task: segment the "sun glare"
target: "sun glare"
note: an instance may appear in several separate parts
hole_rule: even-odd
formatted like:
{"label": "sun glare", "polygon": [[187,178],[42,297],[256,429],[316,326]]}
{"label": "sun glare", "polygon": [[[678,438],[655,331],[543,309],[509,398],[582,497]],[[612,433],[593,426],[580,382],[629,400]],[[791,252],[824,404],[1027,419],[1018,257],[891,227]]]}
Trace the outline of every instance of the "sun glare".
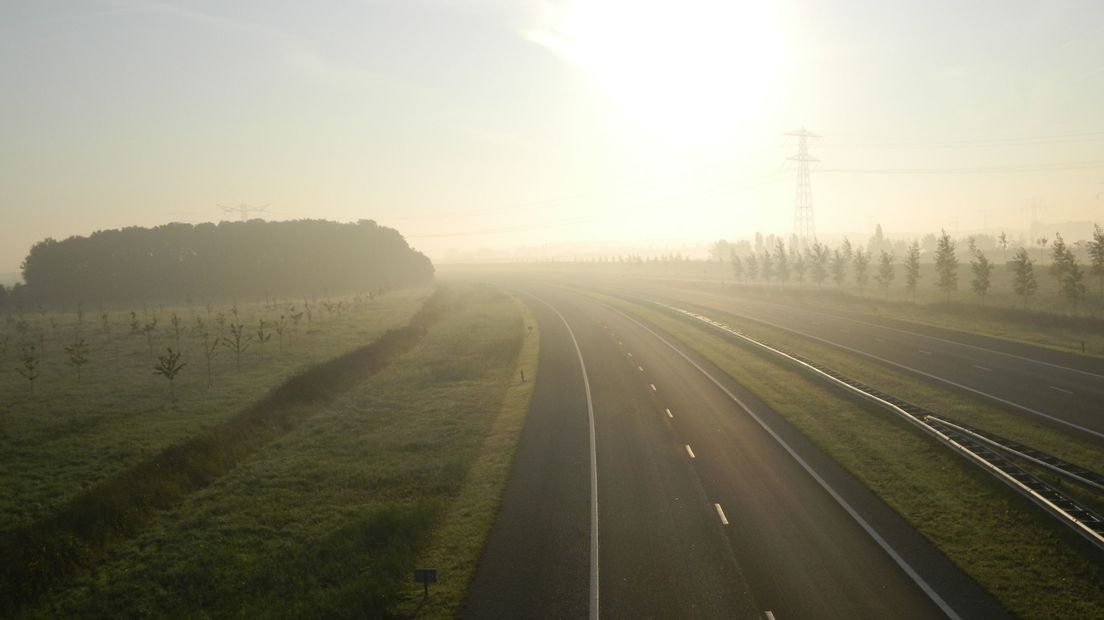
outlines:
{"label": "sun glare", "polygon": [[695,143],[729,135],[740,128],[758,124],[767,109],[766,98],[784,63],[778,10],[763,2],[691,0],[683,2],[597,0],[550,6],[545,13],[545,27],[527,34],[530,38],[585,68],[628,116],[678,143]]}

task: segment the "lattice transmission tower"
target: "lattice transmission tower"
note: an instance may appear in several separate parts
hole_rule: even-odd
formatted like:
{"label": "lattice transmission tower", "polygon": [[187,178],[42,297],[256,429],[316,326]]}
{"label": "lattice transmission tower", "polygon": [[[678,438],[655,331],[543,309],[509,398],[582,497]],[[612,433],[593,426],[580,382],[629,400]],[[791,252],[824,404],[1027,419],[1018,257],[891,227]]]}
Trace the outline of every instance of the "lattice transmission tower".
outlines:
{"label": "lattice transmission tower", "polygon": [[223,204],[216,205],[224,212],[230,214],[238,214],[242,222],[248,221],[251,213],[263,213],[268,211],[268,205],[255,206],[251,206],[241,202],[239,205],[235,206],[221,205]]}
{"label": "lattice transmission tower", "polygon": [[797,162],[796,192],[793,231],[794,238],[804,247],[816,241],[810,174],[810,164],[819,160],[809,154],[808,148],[810,140],[821,137],[803,128],[801,130],[784,133],[788,136],[798,137],[798,150],[796,154],[786,159]]}

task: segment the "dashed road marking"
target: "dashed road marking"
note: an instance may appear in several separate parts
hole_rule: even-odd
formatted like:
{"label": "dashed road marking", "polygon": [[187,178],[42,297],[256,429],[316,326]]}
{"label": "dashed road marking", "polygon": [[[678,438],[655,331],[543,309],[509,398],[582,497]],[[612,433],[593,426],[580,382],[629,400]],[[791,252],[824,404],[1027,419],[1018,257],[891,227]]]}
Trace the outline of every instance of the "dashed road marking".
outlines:
{"label": "dashed road marking", "polygon": [[645,371],[644,370],[642,366],[638,366],[638,370],[641,372]]}
{"label": "dashed road marking", "polygon": [[720,504],[715,502],[714,506],[717,514],[720,520],[723,525],[729,525],[729,522]]}
{"label": "dashed road marking", "polygon": [[654,384],[650,384],[650,386],[653,391],[657,391],[657,389],[655,385]]}
{"label": "dashed road marking", "polygon": [[987,372],[991,372],[992,370],[993,369],[987,367],[975,364],[974,363],[973,367],[980,370]]}
{"label": "dashed road marking", "polygon": [[1065,394],[1070,395],[1075,394],[1072,391],[1054,386],[1047,386],[1051,389]]}
{"label": "dashed road marking", "polygon": [[665,410],[667,417],[673,419],[674,416],[669,408],[666,408]]}
{"label": "dashed road marking", "polygon": [[926,355],[931,355],[933,354],[929,351],[925,350],[919,350],[918,349],[919,353]]}
{"label": "dashed road marking", "polygon": [[685,444],[685,449],[689,457],[689,458],[693,459],[697,458],[691,447],[689,444]]}

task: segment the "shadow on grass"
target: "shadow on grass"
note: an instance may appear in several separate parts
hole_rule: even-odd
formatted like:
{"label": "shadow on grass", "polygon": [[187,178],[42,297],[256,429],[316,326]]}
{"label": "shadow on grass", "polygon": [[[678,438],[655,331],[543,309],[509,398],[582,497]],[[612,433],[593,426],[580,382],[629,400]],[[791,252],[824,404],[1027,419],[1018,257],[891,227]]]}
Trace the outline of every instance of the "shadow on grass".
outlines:
{"label": "shadow on grass", "polygon": [[[0,584],[0,616],[10,616],[18,609],[36,601],[52,587],[95,561],[111,543],[132,537],[156,518],[157,512],[179,503],[187,496],[213,483],[253,452],[290,429],[309,411],[309,405],[326,401],[355,386],[367,376],[383,369],[391,360],[414,347],[425,336],[429,327],[459,302],[446,288],[438,288],[406,327],[390,330],[372,343],[308,369],[286,380],[261,399],[224,423],[196,437],[170,447],[146,461],[95,486],[74,499],[53,516],[6,533],[0,539]],[[349,532],[349,541],[334,541],[335,545],[353,544],[354,532]],[[369,532],[390,522],[383,516],[381,523],[366,528]],[[373,595],[362,593],[365,605],[376,599]],[[417,540],[416,532],[408,532],[411,541]]]}

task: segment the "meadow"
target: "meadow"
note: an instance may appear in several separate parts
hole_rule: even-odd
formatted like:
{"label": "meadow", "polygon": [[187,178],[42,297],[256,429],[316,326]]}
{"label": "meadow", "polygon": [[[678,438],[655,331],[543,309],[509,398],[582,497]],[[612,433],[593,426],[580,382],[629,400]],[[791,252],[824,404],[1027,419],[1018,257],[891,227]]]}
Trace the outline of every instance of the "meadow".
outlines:
{"label": "meadow", "polygon": [[[299,371],[369,343],[389,329],[406,324],[429,295],[429,288],[398,290],[381,296],[352,296],[315,301],[234,303],[74,313],[42,312],[6,315],[0,335],[0,489],[0,533],[43,517],[83,491],[182,440],[198,434],[226,419]],[[171,383],[153,370],[169,348],[180,355],[181,368]],[[83,365],[77,366],[67,349],[83,341]],[[19,372],[26,369],[25,354],[35,357],[34,382]],[[239,347],[234,346],[234,330],[241,332]]]}
{"label": "meadow", "polygon": [[[372,344],[317,366],[283,384],[260,402],[276,399],[271,406],[253,407],[259,420],[285,408],[275,432],[267,426],[248,426],[250,435],[268,435],[266,440],[211,482],[156,513],[146,526],[111,545],[95,562],[65,579],[20,612],[23,617],[91,616],[104,617],[386,617],[404,606],[450,617],[459,606],[496,510],[533,384],[518,381],[520,367],[530,376],[535,372],[537,337],[521,305],[489,288],[465,286],[438,290],[404,328],[390,330]],[[406,585],[416,559],[433,560],[441,547],[449,550],[442,567],[442,587],[425,603]],[[316,399],[307,385],[293,388],[291,405],[282,395],[300,379],[324,368],[326,377],[339,373],[361,351],[373,352],[371,369],[347,369],[344,379],[308,381],[330,383]],[[241,427],[242,414],[207,433],[215,438]],[[180,446],[195,453],[193,440]]]}

